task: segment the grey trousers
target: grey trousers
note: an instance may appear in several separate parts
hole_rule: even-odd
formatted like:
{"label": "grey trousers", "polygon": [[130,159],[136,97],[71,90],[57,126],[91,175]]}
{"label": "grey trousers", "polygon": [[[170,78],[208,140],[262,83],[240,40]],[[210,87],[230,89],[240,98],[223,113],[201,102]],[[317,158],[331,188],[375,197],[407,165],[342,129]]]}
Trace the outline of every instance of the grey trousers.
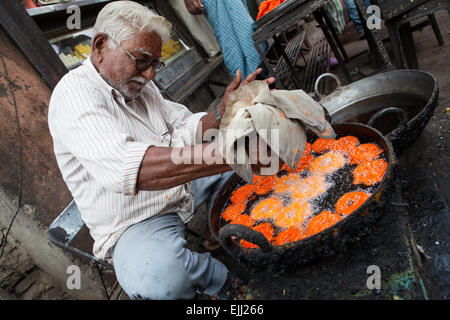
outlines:
{"label": "grey trousers", "polygon": [[[177,214],[166,214],[142,221],[128,228],[122,235],[111,252],[116,276],[121,286],[131,299],[151,299],[156,300],[191,299],[198,293],[213,295],[217,293],[224,284],[228,272],[226,267],[208,253],[201,253],[193,252],[185,248],[186,241],[185,236],[185,225]],[[212,206],[214,198],[231,174],[229,173],[198,179],[193,182],[195,212],[205,201],[208,214]]]}

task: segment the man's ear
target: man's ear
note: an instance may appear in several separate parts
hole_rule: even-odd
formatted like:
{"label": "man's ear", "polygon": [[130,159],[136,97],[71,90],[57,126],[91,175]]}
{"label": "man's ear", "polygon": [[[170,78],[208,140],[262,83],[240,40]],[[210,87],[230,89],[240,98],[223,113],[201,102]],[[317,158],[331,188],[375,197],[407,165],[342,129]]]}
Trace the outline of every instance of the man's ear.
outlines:
{"label": "man's ear", "polygon": [[92,42],[92,56],[95,60],[97,63],[101,63],[103,59],[104,52],[107,47],[108,36],[104,33],[97,33],[94,38]]}

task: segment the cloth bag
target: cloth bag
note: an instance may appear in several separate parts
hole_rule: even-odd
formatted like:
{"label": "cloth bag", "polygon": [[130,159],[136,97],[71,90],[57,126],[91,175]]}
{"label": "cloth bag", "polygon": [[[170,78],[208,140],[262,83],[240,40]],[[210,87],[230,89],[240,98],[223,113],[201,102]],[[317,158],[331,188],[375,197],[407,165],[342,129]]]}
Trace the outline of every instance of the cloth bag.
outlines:
{"label": "cloth bag", "polygon": [[[323,107],[302,90],[277,90],[271,91],[265,81],[254,81],[246,85],[242,86],[232,93],[219,128],[219,151],[225,160],[239,176],[249,183],[253,182],[253,174],[264,175],[272,175],[277,173],[279,169],[278,157],[292,168],[295,168],[302,155],[306,142],[306,130],[311,130],[318,136],[324,138],[335,138],[335,134],[330,124],[325,117]],[[267,168],[263,168],[258,172],[253,172],[251,164],[255,162],[257,153],[264,155],[266,160],[270,158],[271,165]],[[272,155],[264,154],[267,145],[271,149]]]}

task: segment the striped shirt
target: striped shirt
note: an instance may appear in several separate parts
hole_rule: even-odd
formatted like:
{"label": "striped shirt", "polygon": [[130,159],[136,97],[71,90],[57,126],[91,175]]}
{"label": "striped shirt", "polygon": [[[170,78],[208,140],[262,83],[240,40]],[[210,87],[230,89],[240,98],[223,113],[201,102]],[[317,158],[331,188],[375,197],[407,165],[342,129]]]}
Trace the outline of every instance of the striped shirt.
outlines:
{"label": "striped shirt", "polygon": [[194,205],[191,183],[159,191],[140,191],[136,189],[137,176],[144,154],[150,146],[181,147],[199,143],[197,136],[197,128],[200,120],[206,113],[192,113],[184,106],[164,99],[153,82],[148,83],[137,98],[127,103],[121,93],[107,84],[95,68],[89,58],[79,67],[71,71],[62,78],[53,91],[49,106],[48,122],[54,145],[54,150],[59,168],[66,183],[94,240],[93,254],[102,260],[109,257],[109,249],[114,246],[120,236],[129,226],[156,215],[176,212],[185,223],[192,217]]}

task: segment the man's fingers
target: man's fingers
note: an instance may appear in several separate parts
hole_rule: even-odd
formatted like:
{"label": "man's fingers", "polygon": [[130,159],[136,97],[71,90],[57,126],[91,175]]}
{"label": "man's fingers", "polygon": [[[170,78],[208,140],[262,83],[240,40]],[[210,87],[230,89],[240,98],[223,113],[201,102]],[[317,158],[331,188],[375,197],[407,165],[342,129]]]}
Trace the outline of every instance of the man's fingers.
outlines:
{"label": "man's fingers", "polygon": [[229,90],[232,91],[236,90],[240,85],[242,78],[242,74],[239,69],[236,71],[236,75],[235,77],[228,87]]}
{"label": "man's fingers", "polygon": [[196,14],[203,14],[203,5],[201,0],[193,0]]}
{"label": "man's fingers", "polygon": [[262,72],[262,68],[259,68],[257,69],[246,78],[243,84],[244,84],[244,85],[249,83],[255,80],[259,73],[260,74]]}
{"label": "man's fingers", "polygon": [[[259,68],[256,70],[247,77],[243,83],[244,85],[249,83],[255,80],[260,73],[261,75],[262,69],[263,68]],[[276,79],[273,77],[271,77],[264,80],[267,84],[271,85],[271,84],[275,83]]]}
{"label": "man's fingers", "polygon": [[271,77],[264,80],[264,81],[268,83],[269,85],[275,83],[276,79],[273,77]]}
{"label": "man's fingers", "polygon": [[203,14],[203,5],[201,0],[185,0],[186,10],[187,8],[188,12],[194,15],[198,15]]}
{"label": "man's fingers", "polygon": [[198,8],[203,9],[203,4],[201,0],[196,0],[194,1],[197,7]]}

